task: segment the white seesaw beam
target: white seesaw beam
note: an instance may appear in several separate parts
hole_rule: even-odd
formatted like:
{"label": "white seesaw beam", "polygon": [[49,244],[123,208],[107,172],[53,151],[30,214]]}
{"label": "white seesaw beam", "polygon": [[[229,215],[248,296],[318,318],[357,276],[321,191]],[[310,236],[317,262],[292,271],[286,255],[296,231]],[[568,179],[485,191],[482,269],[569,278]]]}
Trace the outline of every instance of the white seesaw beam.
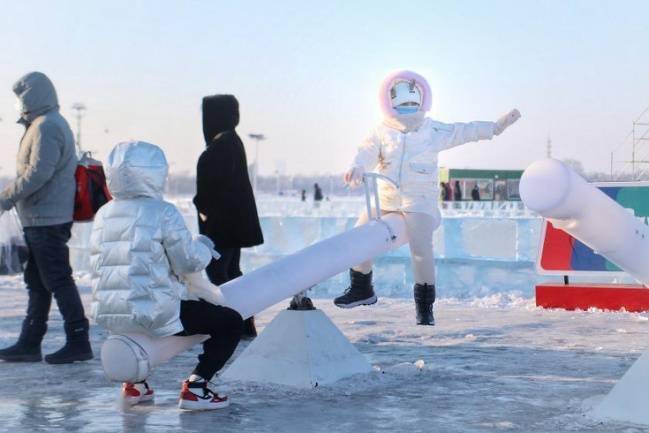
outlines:
{"label": "white seesaw beam", "polygon": [[[625,271],[646,286],[649,282],[649,228],[642,222],[596,187],[590,184],[563,163],[552,159],[546,159],[534,163],[525,170],[520,182],[520,195],[526,206],[548,219],[555,227],[565,231]],[[603,400],[593,408],[590,415],[599,420],[612,420],[636,424],[649,425],[649,414],[646,397],[649,386],[649,352],[645,352],[632,366]]]}
{"label": "white seesaw beam", "polygon": [[221,290],[227,306],[237,311],[245,318],[252,316],[279,302],[313,286],[346,270],[355,265],[373,258],[407,243],[407,239],[404,220],[401,215],[391,214],[378,221],[374,221],[328,239],[323,240],[300,251],[240,277],[221,286]]}
{"label": "white seesaw beam", "polygon": [[[303,291],[360,263],[369,260],[407,243],[407,238],[404,219],[400,214],[392,213],[384,217],[312,245],[284,258],[248,273],[221,286],[224,305],[236,310],[245,318],[252,316],[281,301]],[[108,378],[112,380],[133,382],[146,379],[153,367],[188,349],[206,338],[206,336],[153,338],[143,334],[130,334],[110,336],[102,347],[101,355],[103,368]]]}
{"label": "white seesaw beam", "polygon": [[521,178],[519,190],[521,198],[527,207],[548,219],[554,227],[563,230],[615,264],[644,285],[649,285],[649,227],[595,186],[589,183],[562,162],[552,159],[546,159],[535,162],[526,169]]}

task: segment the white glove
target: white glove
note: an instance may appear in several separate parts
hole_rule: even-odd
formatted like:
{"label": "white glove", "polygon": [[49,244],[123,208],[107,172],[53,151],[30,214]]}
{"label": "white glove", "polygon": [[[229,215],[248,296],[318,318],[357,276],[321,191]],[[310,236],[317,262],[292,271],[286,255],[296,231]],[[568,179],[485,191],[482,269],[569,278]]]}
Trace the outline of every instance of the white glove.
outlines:
{"label": "white glove", "polygon": [[200,234],[196,236],[196,240],[201,243],[208,247],[212,256],[215,260],[217,260],[221,257],[219,253],[215,250],[215,246],[212,240],[206,236],[204,235],[200,235]]}
{"label": "white glove", "polygon": [[344,178],[344,182],[348,185],[353,188],[358,187],[362,183],[364,172],[364,168],[360,166],[355,166],[345,173]]}
{"label": "white glove", "polygon": [[494,130],[494,135],[500,135],[506,128],[510,126],[518,120],[521,116],[520,112],[516,108],[500,118],[495,122],[496,126]]}
{"label": "white glove", "polygon": [[198,272],[194,273],[181,275],[182,282],[187,286],[187,290],[192,294],[214,305],[224,305],[225,300],[219,287],[210,283],[207,279],[203,277],[202,272]]}

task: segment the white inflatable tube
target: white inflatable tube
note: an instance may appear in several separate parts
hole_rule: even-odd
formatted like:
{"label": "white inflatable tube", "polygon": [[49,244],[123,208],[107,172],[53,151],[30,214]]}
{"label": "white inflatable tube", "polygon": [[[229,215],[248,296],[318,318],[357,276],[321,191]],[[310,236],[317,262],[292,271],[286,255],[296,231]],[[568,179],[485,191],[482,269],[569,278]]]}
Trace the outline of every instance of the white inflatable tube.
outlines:
{"label": "white inflatable tube", "polygon": [[156,338],[143,334],[126,334],[122,335],[112,335],[103,343],[101,350],[101,361],[106,376],[113,381],[126,382],[136,382],[144,380],[148,377],[152,368],[187,350],[209,337],[204,335],[197,335],[184,337],[178,336],[172,336],[160,338]]}
{"label": "white inflatable tube", "polygon": [[[277,303],[317,284],[362,262],[373,258],[407,243],[405,221],[400,214],[393,213],[382,218],[312,245],[298,252],[251,272],[223,285],[213,299],[223,300],[222,304],[236,310],[245,318],[252,316]],[[133,382],[146,379],[153,367],[186,350],[204,340],[207,336],[153,338],[141,334],[111,335],[103,345],[101,353],[102,363],[107,377],[112,380]],[[194,293],[209,290],[205,282],[193,280],[188,283],[195,286]]]}
{"label": "white inflatable tube", "polygon": [[546,159],[535,162],[526,169],[520,181],[520,196],[526,206],[549,220],[554,227],[565,231],[628,273],[644,285],[649,285],[649,228],[630,211],[625,209],[595,186],[590,184],[562,162],[552,159]]}

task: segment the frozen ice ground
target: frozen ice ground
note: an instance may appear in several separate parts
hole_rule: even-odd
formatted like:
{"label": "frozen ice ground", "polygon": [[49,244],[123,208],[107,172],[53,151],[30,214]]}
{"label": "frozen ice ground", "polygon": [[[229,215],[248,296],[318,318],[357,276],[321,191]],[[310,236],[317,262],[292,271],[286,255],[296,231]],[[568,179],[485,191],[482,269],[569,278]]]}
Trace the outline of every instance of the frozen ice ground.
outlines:
{"label": "frozen ice ground", "polygon": [[[182,413],[175,406],[180,383],[193,365],[197,350],[181,355],[156,370],[150,381],[157,391],[156,403],[122,412],[116,404],[118,386],[105,380],[98,359],[87,363],[63,366],[0,363],[0,432],[328,432],[574,432],[640,432],[642,428],[593,421],[585,414],[599,396],[603,396],[649,344],[649,316],[644,314],[548,311],[535,308],[531,300],[504,293],[465,300],[443,299],[436,306],[438,325],[434,329],[414,326],[411,301],[402,299],[382,299],[376,307],[341,311],[332,306],[329,298],[315,301],[377,368],[371,376],[350,378],[333,386],[306,391],[238,383],[224,384],[234,403],[226,410],[208,413]],[[19,277],[0,278],[0,346],[15,340],[25,304],[25,295]],[[45,353],[59,347],[64,339],[60,318],[55,310],[44,346]],[[262,329],[285,304],[280,304],[259,315],[258,322]],[[93,325],[92,342],[97,355],[106,332]],[[88,280],[82,277],[80,281],[85,303],[89,300]]]}

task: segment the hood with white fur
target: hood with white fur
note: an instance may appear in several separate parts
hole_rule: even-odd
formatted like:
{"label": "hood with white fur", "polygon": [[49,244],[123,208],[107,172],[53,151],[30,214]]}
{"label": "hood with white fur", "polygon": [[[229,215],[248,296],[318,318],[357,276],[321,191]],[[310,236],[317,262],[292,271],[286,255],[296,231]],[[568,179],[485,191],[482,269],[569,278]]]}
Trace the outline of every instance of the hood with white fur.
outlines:
{"label": "hood with white fur", "polygon": [[400,116],[398,112],[393,108],[392,91],[393,87],[398,83],[403,82],[410,82],[414,81],[421,95],[421,100],[420,111],[425,113],[431,109],[432,103],[432,93],[428,83],[424,77],[414,72],[406,70],[399,70],[388,75],[383,81],[379,90],[379,102],[382,112],[386,117],[393,118]]}

